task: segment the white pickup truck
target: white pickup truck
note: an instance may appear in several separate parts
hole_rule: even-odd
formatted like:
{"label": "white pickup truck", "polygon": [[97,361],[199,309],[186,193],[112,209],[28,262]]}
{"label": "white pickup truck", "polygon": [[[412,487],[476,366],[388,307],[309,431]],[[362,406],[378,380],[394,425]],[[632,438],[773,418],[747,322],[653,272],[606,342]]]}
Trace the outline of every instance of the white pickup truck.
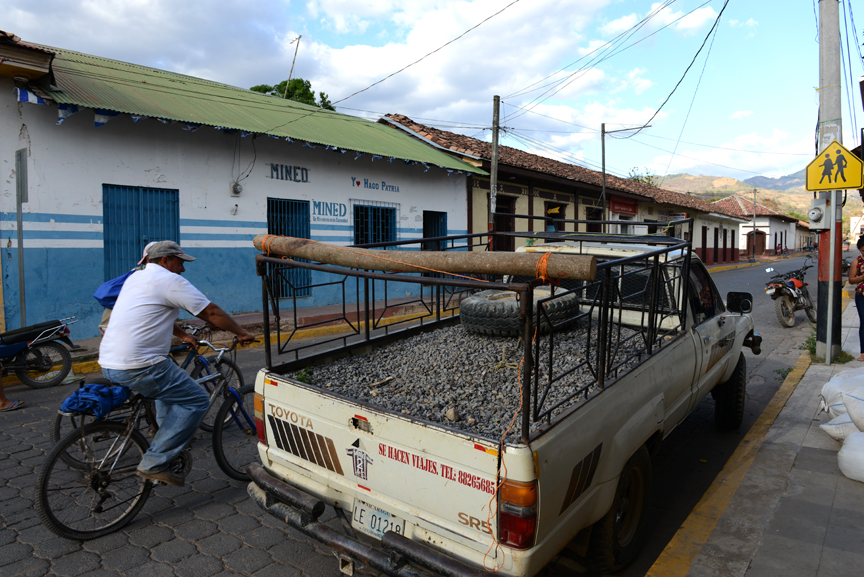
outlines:
{"label": "white pickup truck", "polygon": [[[347,340],[331,353],[295,354],[291,362],[261,370],[255,382],[255,406],[261,464],[251,465],[249,492],[263,509],[335,550],[342,571],[351,575],[356,561],[389,575],[479,575],[489,572],[528,577],[537,573],[568,544],[583,553],[594,571],[614,572],[633,560],[644,538],[652,474],[651,459],[664,438],[712,391],[717,425],[736,429],[742,420],[746,380],[744,345],[758,354],[761,340],[749,315],[752,299],[748,293],[730,293],[725,304],[703,264],[693,255],[687,242],[671,239],[643,245],[622,239],[619,243],[553,242],[520,249],[527,252],[594,255],[598,261],[595,281],[565,282],[551,294],[524,278],[492,285],[495,290],[511,289],[520,294],[509,313],[494,303],[496,314],[513,314],[529,338],[518,341],[520,367],[510,371],[523,393],[507,406],[516,407],[513,430],[505,434],[509,422],[502,422],[494,435],[461,421],[425,419],[386,403],[387,395],[352,397],[333,383],[305,382],[304,366],[331,362],[347,353]],[[355,324],[361,354],[416,333],[390,334],[378,340]],[[428,315],[435,320],[447,318],[461,331],[453,307],[442,297]],[[579,353],[553,362],[552,354],[579,330]],[[452,295],[436,284],[447,280],[412,277],[413,281],[431,283],[434,295]],[[386,275],[353,270],[348,273],[380,283]],[[488,288],[488,284],[450,279],[459,288]],[[320,521],[326,507],[334,508],[340,523]],[[260,256],[258,273],[266,277],[268,263],[286,262]],[[384,387],[392,391],[411,378],[407,372]],[[525,302],[539,303],[533,315],[525,315]],[[486,337],[482,329],[472,339],[482,343]],[[554,318],[543,311],[569,311]],[[325,265],[297,264],[326,271]]]}

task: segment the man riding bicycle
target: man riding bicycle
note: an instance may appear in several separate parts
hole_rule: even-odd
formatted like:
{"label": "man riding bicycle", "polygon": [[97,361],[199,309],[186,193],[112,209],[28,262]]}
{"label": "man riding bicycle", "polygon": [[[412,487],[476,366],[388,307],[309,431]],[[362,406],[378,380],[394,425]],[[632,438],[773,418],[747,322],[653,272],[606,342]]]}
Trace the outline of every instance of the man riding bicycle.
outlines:
{"label": "man riding bicycle", "polygon": [[161,241],[148,248],[149,262],[144,269],[130,276],[124,284],[116,303],[100,347],[99,362],[106,378],[144,396],[155,399],[159,429],[138,467],[137,474],[146,479],[183,487],[185,478],[169,470],[171,463],[188,444],[209,406],[209,397],[202,387],[168,357],[172,335],[193,346],[197,344],[194,338],[174,325],[181,309],[217,327],[236,334],[242,344],[254,341],[254,335],[244,329],[220,307],[210,301],[180,274],[185,272],[184,262],[196,260],[171,241]]}

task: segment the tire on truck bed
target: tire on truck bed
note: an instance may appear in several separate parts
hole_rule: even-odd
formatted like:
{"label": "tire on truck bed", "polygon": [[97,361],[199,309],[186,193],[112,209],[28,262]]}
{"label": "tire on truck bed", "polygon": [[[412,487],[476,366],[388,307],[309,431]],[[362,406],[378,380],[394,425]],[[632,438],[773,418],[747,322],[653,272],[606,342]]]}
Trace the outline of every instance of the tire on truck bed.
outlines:
{"label": "tire on truck bed", "polygon": [[[518,336],[522,334],[523,324],[519,316],[520,307],[516,292],[504,290],[485,290],[465,298],[460,305],[461,324],[469,332],[493,336]],[[574,292],[559,297],[547,303],[544,308],[552,323],[556,324],[576,316],[579,312],[578,295]],[[551,288],[544,286],[534,289],[534,306],[535,316],[539,307],[537,302],[552,295]],[[551,327],[541,312],[540,334],[547,333]]]}

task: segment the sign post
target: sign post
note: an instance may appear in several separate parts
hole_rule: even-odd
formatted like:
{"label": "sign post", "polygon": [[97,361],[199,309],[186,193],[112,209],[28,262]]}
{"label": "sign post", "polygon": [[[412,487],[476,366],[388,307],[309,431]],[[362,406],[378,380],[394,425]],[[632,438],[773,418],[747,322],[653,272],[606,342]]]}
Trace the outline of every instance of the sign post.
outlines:
{"label": "sign post", "polygon": [[[824,342],[825,365],[830,365],[835,353],[835,348],[839,348],[840,311],[833,310],[839,306],[839,290],[842,280],[839,269],[841,235],[837,229],[842,226],[842,215],[839,199],[839,189],[858,189],[864,187],[864,163],[834,139],[820,151],[819,155],[808,164],[805,173],[805,188],[809,191],[827,191],[830,195],[828,200],[814,201],[814,208],[810,210],[811,220],[811,227],[816,226],[823,231],[829,229],[830,233],[821,235],[826,242],[820,242],[818,276],[820,288],[817,309],[817,355],[822,352],[820,344]],[[826,210],[822,211],[816,206],[817,202]]]}

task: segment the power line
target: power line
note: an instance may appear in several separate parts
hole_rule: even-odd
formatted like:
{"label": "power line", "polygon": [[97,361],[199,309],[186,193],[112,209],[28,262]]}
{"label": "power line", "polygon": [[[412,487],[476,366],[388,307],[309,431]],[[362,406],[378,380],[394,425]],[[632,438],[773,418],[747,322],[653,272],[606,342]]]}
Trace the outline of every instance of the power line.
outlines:
{"label": "power line", "polygon": [[[513,0],[510,4],[486,18],[474,26],[438,48],[428,53],[419,59],[407,65],[393,73],[375,82],[368,86],[332,103],[334,106],[339,103],[349,99],[358,94],[364,92],[411,67],[456,41],[460,39],[467,34],[501,13],[520,1],[521,0]],[[304,118],[302,117],[277,126],[271,129],[281,128],[289,124]],[[316,113],[318,111],[312,111],[309,115]]]}
{"label": "power line", "polygon": [[[575,61],[559,69],[545,77],[515,92],[503,97],[507,99],[531,92],[534,86],[551,78],[557,74],[565,71],[572,66],[587,58],[596,52],[609,48],[620,39],[654,16],[660,10],[677,0],[673,0],[665,6],[662,6],[648,14],[647,17],[630,28],[616,35],[613,39],[594,49]],[[563,81],[556,81],[539,87],[534,90],[541,89]],[[570,74],[574,74],[584,69],[583,67]]]}
{"label": "power line", "polygon": [[[679,157],[714,166],[725,168],[736,171],[750,173],[748,174],[760,175],[760,173],[738,168],[711,162],[701,159],[679,154]],[[671,151],[647,144],[639,140],[631,140],[631,141],[647,147],[667,153],[671,153]]]}
{"label": "power line", "polygon": [[[590,66],[599,64],[621,51],[606,56],[598,55],[597,60],[593,59],[584,66],[559,81],[554,82],[544,86],[553,86],[556,88],[550,88],[530,101],[528,105],[534,104],[535,107],[556,94],[574,82],[582,76],[578,73],[584,73],[588,71]],[[614,50],[615,46],[629,38],[633,35],[664,9],[678,0],[666,0],[663,4],[659,6],[641,21],[626,31],[618,35],[612,42],[608,43],[589,54],[601,50],[604,52]],[[524,112],[504,118],[504,122],[521,116]]]}
{"label": "power line", "polygon": [[[550,152],[555,153],[571,161],[570,163],[583,168],[589,168],[584,164],[593,167],[592,170],[601,170],[602,166],[595,162],[583,158],[581,159],[574,156],[569,152],[521,134],[519,134],[511,130],[507,130],[506,133],[524,144]],[[615,168],[611,171],[607,169],[607,173],[611,173],[624,179],[623,173],[620,169]]]}
{"label": "power line", "polygon": [[[728,5],[729,0],[725,0],[724,5],[711,28],[690,63],[685,70],[682,76],[668,96],[652,116],[644,125],[650,124],[652,120],[656,117],[665,105],[671,98],[684,79],[709,38],[719,22],[722,15]],[[624,139],[631,138],[640,132],[643,128],[639,128],[634,134],[621,138]]]}
{"label": "power line", "polygon": [[660,183],[661,186],[665,180],[680,143],[680,139],[683,135],[688,120],[693,107],[698,90],[706,68],[713,46],[719,28],[715,28],[715,30],[701,71],[686,115],[677,140],[668,164]]}

